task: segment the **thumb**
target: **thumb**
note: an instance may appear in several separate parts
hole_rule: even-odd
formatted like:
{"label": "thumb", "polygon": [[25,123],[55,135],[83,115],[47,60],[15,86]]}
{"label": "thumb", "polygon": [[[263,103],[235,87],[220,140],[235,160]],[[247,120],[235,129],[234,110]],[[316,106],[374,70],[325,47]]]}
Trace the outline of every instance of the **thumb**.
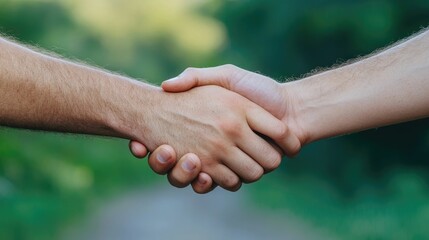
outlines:
{"label": "thumb", "polygon": [[162,87],[164,91],[171,92],[183,92],[195,87],[209,85],[217,85],[232,90],[228,87],[231,85],[230,82],[235,80],[231,77],[232,66],[231,68],[230,65],[221,66],[209,68],[189,68],[187,69],[177,77],[170,79],[162,83]]}
{"label": "thumb", "polygon": [[161,84],[161,86],[165,92],[181,92],[186,91],[192,88],[197,86],[196,81],[195,82],[194,78],[186,78],[179,76],[165,81]]}

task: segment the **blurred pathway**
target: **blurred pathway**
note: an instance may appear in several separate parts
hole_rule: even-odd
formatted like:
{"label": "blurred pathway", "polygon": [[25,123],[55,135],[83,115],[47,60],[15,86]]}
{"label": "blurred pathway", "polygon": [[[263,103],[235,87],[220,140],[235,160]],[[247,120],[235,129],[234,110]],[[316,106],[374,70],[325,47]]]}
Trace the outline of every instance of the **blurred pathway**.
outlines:
{"label": "blurred pathway", "polygon": [[164,185],[144,190],[140,192],[134,192],[108,201],[86,220],[68,230],[62,240],[118,240],[165,239],[190,240],[197,239],[212,240],[217,239],[251,240],[268,239],[272,240],[299,239],[333,239],[322,234],[311,227],[286,214],[277,214],[273,212],[258,210],[250,207],[246,201],[246,196],[243,191],[236,193],[230,193],[220,189],[206,195],[196,195],[189,189],[177,189]]}

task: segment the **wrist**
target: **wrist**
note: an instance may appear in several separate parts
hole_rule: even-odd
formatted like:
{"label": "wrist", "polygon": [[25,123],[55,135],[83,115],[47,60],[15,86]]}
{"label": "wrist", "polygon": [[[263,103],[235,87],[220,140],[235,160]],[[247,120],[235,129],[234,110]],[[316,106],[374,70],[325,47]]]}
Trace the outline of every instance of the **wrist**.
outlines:
{"label": "wrist", "polygon": [[362,108],[360,100],[356,101],[359,97],[353,92],[352,83],[357,82],[357,79],[362,77],[348,69],[346,65],[346,67],[336,69],[324,72],[290,83],[287,87],[288,93],[294,96],[294,113],[296,120],[303,132],[303,144],[306,144],[318,140],[341,135],[357,131],[361,129],[359,124],[363,121],[364,114],[359,114],[353,118],[352,115],[356,115],[355,112]]}
{"label": "wrist", "polygon": [[110,92],[113,94],[108,98],[106,105],[107,109],[104,116],[104,122],[106,127],[112,130],[115,137],[140,141],[138,142],[146,143],[145,135],[143,134],[150,130],[147,123],[152,121],[149,119],[154,111],[160,99],[161,92],[159,88],[133,80],[120,77],[114,81],[119,83],[114,90]]}
{"label": "wrist", "polygon": [[326,108],[331,100],[327,99],[329,96],[325,93],[329,90],[319,83],[323,82],[327,78],[324,73],[317,75],[308,77],[303,79],[282,84],[282,91],[288,104],[287,105],[287,110],[288,116],[286,116],[286,122],[291,129],[294,130],[302,145],[304,145],[325,137],[330,134],[328,126],[323,126],[324,121],[323,120]]}
{"label": "wrist", "polygon": [[305,115],[303,109],[305,109],[305,101],[302,94],[302,84],[296,81],[281,84],[281,91],[283,95],[284,101],[286,104],[285,109],[286,107],[285,114],[283,118],[285,123],[288,127],[298,138],[302,146],[309,142],[310,135],[304,121]]}

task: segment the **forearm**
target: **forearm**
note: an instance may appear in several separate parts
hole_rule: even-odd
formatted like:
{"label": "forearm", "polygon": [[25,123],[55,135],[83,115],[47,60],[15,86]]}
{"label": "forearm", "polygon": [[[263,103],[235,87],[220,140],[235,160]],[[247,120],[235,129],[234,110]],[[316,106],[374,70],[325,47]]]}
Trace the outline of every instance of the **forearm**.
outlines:
{"label": "forearm", "polygon": [[401,44],[361,61],[298,81],[284,84],[283,89],[291,96],[295,97],[294,103],[297,103],[293,110],[302,129],[305,129],[304,142],[309,142],[324,138],[407,121],[429,116],[429,33],[425,32]]}
{"label": "forearm", "polygon": [[[129,138],[126,129],[125,118],[132,117],[128,110],[132,105],[132,94],[139,95],[139,99],[152,92],[153,88],[135,81],[100,70],[69,62],[41,54],[0,38],[0,125],[23,128],[111,136]],[[141,106],[143,112],[145,106]]]}

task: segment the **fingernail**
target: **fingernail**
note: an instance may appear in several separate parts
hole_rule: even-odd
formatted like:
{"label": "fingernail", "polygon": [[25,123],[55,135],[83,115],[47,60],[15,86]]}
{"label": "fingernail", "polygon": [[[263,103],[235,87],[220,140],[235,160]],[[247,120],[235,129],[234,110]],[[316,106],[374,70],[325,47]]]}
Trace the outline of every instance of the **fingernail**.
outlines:
{"label": "fingernail", "polygon": [[159,162],[162,163],[166,163],[170,157],[170,154],[166,151],[167,150],[161,149],[159,153],[158,153],[156,157]]}
{"label": "fingernail", "polygon": [[198,179],[198,183],[202,185],[205,185],[207,182],[204,178],[200,177]]}
{"label": "fingernail", "polygon": [[176,77],[169,79],[165,81],[165,82],[169,83],[177,81],[179,78],[180,77]]}
{"label": "fingernail", "polygon": [[190,172],[191,172],[196,168],[196,164],[191,160],[189,159],[187,160],[182,163],[182,167],[185,171]]}

